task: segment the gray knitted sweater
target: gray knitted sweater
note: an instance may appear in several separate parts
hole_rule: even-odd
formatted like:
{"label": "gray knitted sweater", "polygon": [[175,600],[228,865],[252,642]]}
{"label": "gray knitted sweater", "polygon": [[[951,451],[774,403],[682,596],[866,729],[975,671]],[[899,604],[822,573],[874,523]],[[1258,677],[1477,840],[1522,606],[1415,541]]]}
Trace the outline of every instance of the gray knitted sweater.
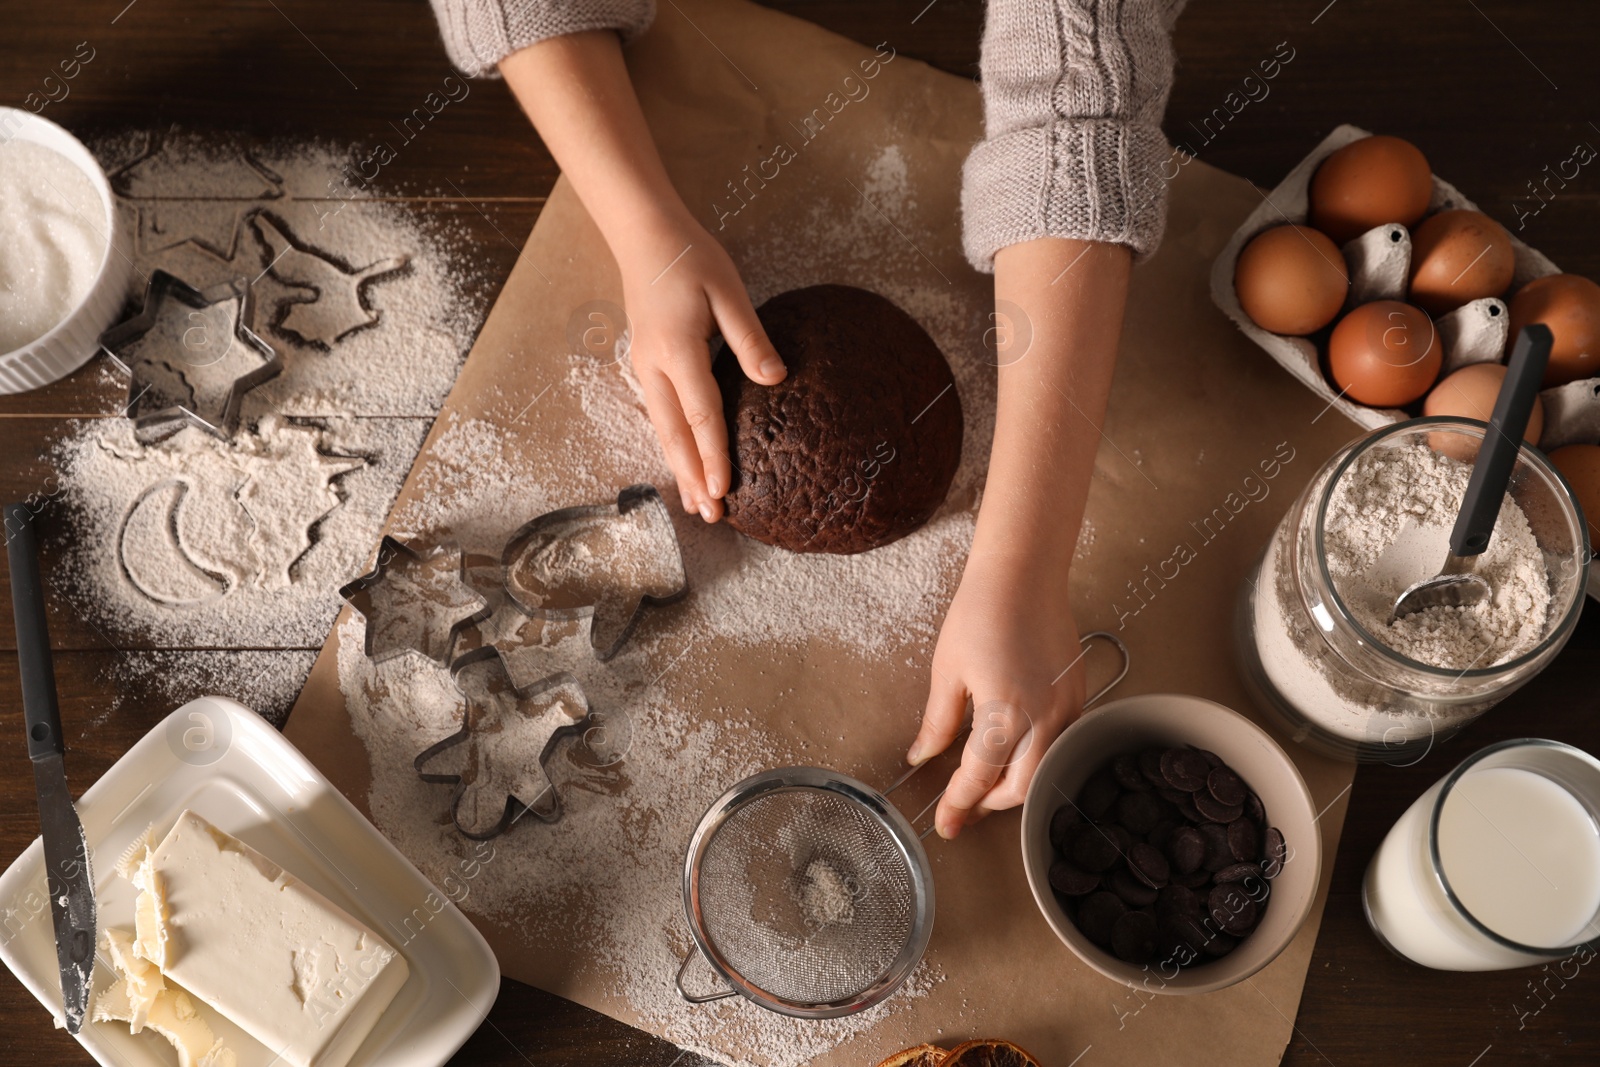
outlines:
{"label": "gray knitted sweater", "polygon": [[[989,0],[981,61],[986,137],[973,148],[964,166],[962,196],[964,248],[975,268],[990,271],[998,249],[1044,235],[1126,244],[1142,258],[1158,245],[1165,221],[1165,188],[1171,152],[1159,126],[1172,79],[1171,28],[1185,0]],[[470,76],[490,75],[509,53],[546,38],[582,30],[612,28],[629,40],[648,26],[654,14],[654,0],[431,0],[452,62]]]}

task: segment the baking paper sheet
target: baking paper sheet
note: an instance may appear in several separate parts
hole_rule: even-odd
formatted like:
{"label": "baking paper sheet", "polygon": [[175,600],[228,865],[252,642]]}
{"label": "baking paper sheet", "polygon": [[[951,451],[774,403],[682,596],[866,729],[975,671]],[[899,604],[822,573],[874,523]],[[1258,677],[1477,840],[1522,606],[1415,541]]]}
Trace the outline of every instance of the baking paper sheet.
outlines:
{"label": "baking paper sheet", "polygon": [[[894,53],[892,40],[873,50],[784,15],[732,0],[682,0],[662,7],[654,28],[628,51],[628,61],[671,176],[690,207],[732,254],[760,302],[772,280],[866,284],[919,306],[918,294],[966,316],[969,342],[951,361],[980,359],[992,280],[969,269],[959,251],[959,166],[982,129],[977,86]],[[1135,270],[1127,323],[1071,595],[1080,627],[1116,631],[1131,648],[1133,670],[1114,696],[1172,690],[1207,697],[1255,716],[1233,666],[1232,615],[1237,592],[1274,526],[1319,463],[1357,431],[1236,331],[1208,299],[1211,261],[1261,196],[1247,183],[1193,160],[1171,180],[1168,234],[1158,254]],[[1325,869],[1312,917],[1282,956],[1247,982],[1203,997],[1150,997],[1094,974],[1053,937],[1028,894],[1018,850],[1016,811],[996,815],[951,844],[929,838],[938,901],[926,996],[897,999],[884,1021],[814,1060],[820,1064],[868,1064],[909,1043],[1003,1035],[1052,1065],[1182,1063],[1193,1067],[1276,1063],[1289,1039],[1327,888],[1353,768],[1289,746],[1320,809]],[[718,671],[692,693],[668,673],[660,682],[690,722],[723,706],[748,708],[810,759],[882,784],[895,776],[927,695],[927,648],[871,658],[821,640],[756,654],[735,645],[697,649]],[[399,500],[402,510],[439,471],[438,442],[453,417],[500,419],[534,401],[569,349],[567,326],[574,310],[595,300],[622,302],[616,265],[566,182],[558,183],[472,352]],[[494,923],[474,914],[508,975],[649,1028],[608,977],[580,967],[581,943],[551,950],[568,918],[547,912]],[[364,810],[373,773],[339,691],[336,631],[289,721],[287,734]],[[606,468],[605,429],[589,422],[576,396],[556,390],[513,427],[532,478],[558,442],[593,440],[601,479],[625,485],[638,471]],[[888,145],[898,146],[909,188],[887,230],[867,233],[865,177]],[[690,1010],[728,1013],[702,1045],[730,1061],[787,1061],[790,1049],[744,1047],[737,1015],[759,1010],[737,1001]],[[841,258],[828,220],[857,219],[865,247],[899,249],[892,255]],[[935,792],[950,764],[935,765],[896,798],[910,816]],[[516,826],[496,848],[536,848],[543,826]],[[690,571],[691,587],[718,580]],[[427,873],[438,857],[412,856]],[[792,158],[771,165],[781,143]]]}

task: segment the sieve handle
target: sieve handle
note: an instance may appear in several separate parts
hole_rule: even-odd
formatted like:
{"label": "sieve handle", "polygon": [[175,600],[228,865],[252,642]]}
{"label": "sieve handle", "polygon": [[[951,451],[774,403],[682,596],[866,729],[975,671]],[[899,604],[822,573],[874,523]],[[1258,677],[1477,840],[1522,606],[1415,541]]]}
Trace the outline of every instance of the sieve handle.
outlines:
{"label": "sieve handle", "polygon": [[697,945],[692,944],[690,950],[678,968],[675,979],[675,983],[682,999],[691,1004],[701,1004],[724,999],[737,995],[736,991],[732,989],[710,994],[694,994],[689,992],[684,985],[684,977],[689,965],[696,956],[702,956]]}

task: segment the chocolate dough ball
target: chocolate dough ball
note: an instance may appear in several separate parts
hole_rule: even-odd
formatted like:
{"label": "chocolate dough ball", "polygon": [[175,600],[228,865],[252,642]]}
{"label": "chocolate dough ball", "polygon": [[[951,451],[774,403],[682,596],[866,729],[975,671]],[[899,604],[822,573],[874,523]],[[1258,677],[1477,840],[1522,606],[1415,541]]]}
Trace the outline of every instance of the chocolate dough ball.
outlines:
{"label": "chocolate dough ball", "polygon": [[925,524],[945,498],[959,463],[963,426],[960,402],[949,366],[933,340],[910,316],[881,295],[845,285],[821,285],[779,294],[757,309],[765,330],[788,367],[788,377],[777,386],[763,386],[746,378],[730,351],[720,351],[714,368],[723,397],[734,469],[733,484],[725,499],[727,522],[746,536],[796,552],[858,553],[893,542]]}

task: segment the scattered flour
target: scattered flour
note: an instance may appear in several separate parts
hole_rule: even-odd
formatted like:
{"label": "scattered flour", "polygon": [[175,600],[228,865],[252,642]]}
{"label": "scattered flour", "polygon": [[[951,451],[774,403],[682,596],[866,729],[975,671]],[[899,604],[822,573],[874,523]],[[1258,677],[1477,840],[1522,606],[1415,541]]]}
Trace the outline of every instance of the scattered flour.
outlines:
{"label": "scattered flour", "polygon": [[[242,410],[247,421],[269,411],[292,416],[346,415],[432,418],[452,385],[481,320],[489,294],[475,268],[469,235],[465,229],[401,204],[353,196],[341,170],[350,162],[329,145],[301,142],[250,146],[178,132],[132,133],[92,145],[106,169],[135,242],[135,285],[141,292],[150,269],[163,268],[201,289],[242,275],[252,280],[257,330],[284,357],[284,373],[248,394]],[[348,296],[343,290],[321,294],[304,287],[306,271],[285,269],[299,254],[273,263],[284,251],[274,233],[347,274],[400,258],[405,265],[363,283],[359,296],[374,318],[328,345],[308,341],[292,327],[297,318]]]}
{"label": "scattered flour", "polygon": [[798,902],[808,927],[814,929],[830,926],[851,925],[855,919],[854,895],[849,884],[833,865],[822,859],[816,859],[809,864],[804,873]]}
{"label": "scattered flour", "polygon": [[78,611],[115,643],[150,642],[160,646],[317,647],[341,605],[337,588],[366,569],[385,514],[427,427],[416,420],[323,419],[312,427],[269,416],[227,443],[191,427],[156,445],[140,445],[127,419],[89,420],[55,450],[71,531],[63,568],[66,593]]}
{"label": "scattered flour", "polygon": [[131,704],[142,709],[175,709],[200,694],[221,695],[237,701],[281,728],[317,656],[313,650],[177,650],[145,651],[115,657],[106,673],[116,695],[90,726],[98,726]]}
{"label": "scattered flour", "polygon": [[[354,616],[339,629],[339,676],[354,730],[367,747],[372,773],[368,807],[377,826],[437,884],[462,883],[461,905],[521,943],[553,973],[608,990],[642,1025],[684,1047],[725,1060],[735,1048],[763,1067],[800,1065],[838,1047],[931,990],[943,976],[925,961],[896,996],[862,1015],[826,1022],[792,1020],[736,999],[695,1007],[680,1000],[672,978],[691,946],[679,889],[683,850],[703,811],[730,785],[754,772],[806,760],[806,754],[766,728],[774,709],[727,706],[719,664],[689,652],[704,644],[743,650],[753,657],[803,652],[815,638],[851,649],[866,663],[880,656],[926,663],[972,533],[993,426],[995,382],[980,339],[988,322],[981,288],[950,285],[917,251],[939,238],[918,225],[908,198],[905,153],[892,144],[865,160],[854,180],[873,201],[868,204],[835,175],[792,197],[806,207],[734,248],[755,302],[788,289],[829,281],[880,291],[919,320],[950,360],[965,416],[963,458],[947,502],[924,528],[888,546],[857,556],[787,554],[671,509],[690,583],[687,599],[647,613],[618,656],[602,665],[591,654],[586,622],[534,622],[506,608],[497,565],[509,536],[529,520],[555,508],[608,502],[627,483],[650,482],[675,493],[628,364],[579,353],[526,366],[530,393],[507,390],[471,416],[452,412],[437,428],[411,494],[390,519],[396,536],[429,544],[449,537],[466,548],[476,589],[497,604],[491,617],[465,632],[462,649],[490,641],[500,646],[519,683],[566,669],[578,679],[592,708],[626,725],[631,745],[621,762],[593,767],[572,744],[545,764],[566,811],[558,824],[520,825],[485,845],[466,840],[449,825],[449,788],[420,781],[411,766],[417,753],[458,730],[463,709],[446,673],[413,654],[375,666],[362,653],[362,621]],[[545,433],[535,454],[508,427],[556,402],[572,421],[566,432]],[[823,871],[817,871],[810,904],[822,915],[846,921]],[[712,988],[717,981],[705,966],[689,967],[690,988]]]}
{"label": "scattered flour", "polygon": [[[603,666],[594,660],[582,625],[561,626],[550,647],[522,646],[538,656],[508,656],[519,683],[556,665],[574,669],[592,709],[626,709],[631,746],[622,760],[595,768],[575,743],[561,748],[544,766],[563,803],[560,823],[517,825],[491,842],[473,842],[456,833],[448,818],[450,787],[420,782],[411,766],[418,752],[458,730],[463,707],[446,671],[413,654],[375,665],[362,654],[362,622],[354,616],[339,628],[339,671],[354,729],[367,747],[374,776],[368,802],[374,821],[419,868],[463,907],[552,962],[567,981],[600,981],[628,1004],[647,1028],[682,1046],[723,1060],[730,1044],[749,1049],[761,1065],[801,1065],[870,1028],[909,998],[924,995],[940,977],[924,963],[895,998],[867,1012],[837,1021],[813,1022],[781,1017],[738,999],[694,1007],[679,999],[672,978],[691,947],[679,889],[683,849],[702,813],[729,784],[778,762],[796,759],[749,714],[727,709],[713,719],[692,724],[655,680],[681,638],[657,627]],[[685,977],[692,989],[712,990],[719,980],[701,963]]]}
{"label": "scattered flour", "polygon": [[[484,304],[474,275],[458,267],[461,236],[390,203],[351,198],[341,179],[341,159],[330,147],[302,144],[246,147],[237,140],[206,140],[180,132],[134,132],[95,143],[135,242],[134,308],[151,271],[163,268],[201,289],[241,276],[252,280],[255,328],[282,355],[284,372],[244,397],[242,430],[228,443],[191,428],[154,445],[139,445],[124,417],[84,419],[54,448],[70,530],[62,583],[76,611],[115,645],[314,648],[323,641],[340,605],[337,588],[366,569],[383,521],[472,340]],[[353,272],[360,280],[341,287],[306,288],[309,277],[337,279]],[[308,343],[309,322],[323,328],[331,343]],[[121,390],[127,379],[103,362],[103,372]],[[286,673],[304,679],[286,659]]]}

